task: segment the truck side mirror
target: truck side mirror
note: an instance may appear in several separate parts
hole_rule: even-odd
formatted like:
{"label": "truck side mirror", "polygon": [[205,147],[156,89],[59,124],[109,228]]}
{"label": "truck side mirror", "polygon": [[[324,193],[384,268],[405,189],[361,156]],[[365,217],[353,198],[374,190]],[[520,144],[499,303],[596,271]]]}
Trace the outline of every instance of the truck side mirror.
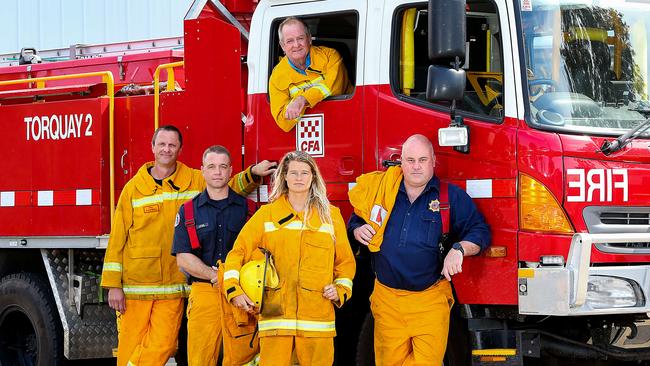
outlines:
{"label": "truck side mirror", "polygon": [[465,57],[466,31],[466,4],[465,0],[430,0],[428,6],[428,38],[429,58],[432,63],[441,65],[447,62],[453,62],[457,56],[462,63]]}
{"label": "truck side mirror", "polygon": [[462,69],[455,69],[434,65],[429,65],[426,92],[426,99],[429,101],[443,101],[462,100],[466,83],[465,71]]}
{"label": "truck side mirror", "polygon": [[444,129],[439,129],[439,142],[440,146],[453,146],[456,151],[466,154],[469,154],[469,138],[470,132],[468,126],[463,123],[463,116],[456,114],[456,100],[462,100],[466,82],[465,71],[459,68],[455,69],[433,65],[429,65],[426,94],[427,101],[451,101],[451,106],[450,113],[451,121],[449,127]]}

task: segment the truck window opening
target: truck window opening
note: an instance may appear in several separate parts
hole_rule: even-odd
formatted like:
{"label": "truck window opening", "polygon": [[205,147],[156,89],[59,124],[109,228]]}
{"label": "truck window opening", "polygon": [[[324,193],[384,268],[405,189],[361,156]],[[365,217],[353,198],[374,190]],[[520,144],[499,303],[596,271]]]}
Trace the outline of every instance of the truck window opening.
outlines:
{"label": "truck window opening", "polygon": [[[500,120],[503,115],[503,95],[502,80],[503,76],[501,44],[497,8],[489,1],[468,1],[467,24],[466,58],[462,67],[466,71],[467,81],[463,99],[457,103],[457,109],[491,120]],[[392,79],[393,90],[407,101],[418,104],[432,104],[425,101],[427,75],[429,64],[427,42],[427,8],[420,5],[404,7],[396,12],[394,19],[397,25],[393,31],[400,33],[392,40],[397,40],[399,52],[394,53],[393,70],[396,75]],[[435,105],[448,107],[449,103],[436,101]]]}
{"label": "truck window opening", "polygon": [[[335,49],[341,56],[348,73],[348,77],[352,85],[356,86],[356,64],[358,28],[358,14],[355,12],[336,12],[336,13],[302,16],[300,17],[308,26],[312,35],[312,46],[324,46]],[[271,46],[269,54],[270,58],[268,74],[270,76],[273,69],[284,55],[282,50],[279,45],[278,33],[278,28],[284,17],[273,21],[271,28],[270,37]],[[345,95],[330,96],[325,100],[336,99],[346,99]]]}

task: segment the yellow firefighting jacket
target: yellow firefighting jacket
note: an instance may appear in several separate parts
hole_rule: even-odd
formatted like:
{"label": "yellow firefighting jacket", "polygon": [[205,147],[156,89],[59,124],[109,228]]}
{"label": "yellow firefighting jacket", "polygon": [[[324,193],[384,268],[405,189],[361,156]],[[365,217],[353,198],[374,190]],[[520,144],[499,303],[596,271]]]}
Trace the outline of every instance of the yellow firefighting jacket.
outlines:
{"label": "yellow firefighting jacket", "polygon": [[349,81],[346,68],[341,57],[337,51],[331,48],[320,46],[312,46],[310,52],[311,63],[304,75],[294,69],[289,62],[287,57],[283,57],[274,68],[269,81],[269,94],[272,114],[278,126],[286,132],[290,131],[299,119],[289,120],[285,119],[286,106],[296,97],[303,95],[312,109],[318,103],[330,95],[348,94],[352,92],[352,87]]}
{"label": "yellow firefighting jacket", "polygon": [[[162,186],[158,185],[148,171],[153,165],[153,161],[143,165],[123,189],[117,204],[103,267],[101,285],[107,288],[122,288],[127,299],[168,299],[186,296],[188,291],[185,278],[177,266],[175,257],[170,255],[176,214],[182,204],[202,191],[205,187],[205,181],[200,171],[188,167],[181,162],[177,162],[176,171],[169,177],[163,180]],[[230,187],[239,194],[248,194],[257,187],[250,168],[236,175],[229,182]]]}
{"label": "yellow firefighting jacket", "polygon": [[[260,208],[256,213],[244,226],[226,260],[224,276],[224,292],[229,302],[235,297],[244,293],[239,284],[239,271],[243,264],[247,263],[255,252],[259,252],[258,247],[267,249],[273,256],[280,282],[277,288],[265,288],[258,324],[260,336],[279,335],[288,335],[308,337],[332,337],[336,335],[334,305],[341,306],[351,297],[353,279],[356,267],[355,260],[346,233],[346,227],[338,208],[330,206],[333,225],[322,223],[318,214],[312,214],[308,224],[304,225],[302,215],[295,212],[285,196]],[[323,297],[323,288],[333,282],[336,286],[340,301],[335,304]]]}
{"label": "yellow firefighting jacket", "polygon": [[356,184],[348,193],[351,205],[353,206],[355,214],[362,218],[373,227],[376,233],[369,242],[368,249],[372,252],[379,252],[383,238],[383,234],[389,217],[392,211],[403,176],[402,171],[400,167],[390,167],[385,172],[379,171],[363,174],[356,179]]}

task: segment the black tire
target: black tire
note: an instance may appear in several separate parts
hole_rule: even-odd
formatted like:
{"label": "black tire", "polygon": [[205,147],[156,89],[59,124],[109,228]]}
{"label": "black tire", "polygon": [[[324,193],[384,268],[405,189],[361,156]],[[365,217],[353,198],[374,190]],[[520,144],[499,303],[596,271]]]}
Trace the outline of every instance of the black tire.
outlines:
{"label": "black tire", "polygon": [[40,275],[32,273],[19,273],[6,276],[0,280],[0,366],[60,366],[63,362],[62,344],[63,344],[62,334],[55,304],[49,287],[44,279]]}

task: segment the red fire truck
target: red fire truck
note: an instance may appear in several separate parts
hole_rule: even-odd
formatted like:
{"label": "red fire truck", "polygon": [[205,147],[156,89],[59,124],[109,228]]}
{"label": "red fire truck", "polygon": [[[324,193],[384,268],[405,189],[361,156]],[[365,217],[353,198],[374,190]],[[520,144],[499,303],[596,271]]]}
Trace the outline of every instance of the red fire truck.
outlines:
{"label": "red fire truck", "polygon": [[[0,164],[0,364],[58,364],[59,360],[109,357],[116,343],[114,317],[98,284],[116,196],[142,163],[151,159],[149,140],[156,125],[174,124],[182,130],[187,141],[181,160],[197,168],[204,148],[218,142],[236,153],[232,163],[239,168],[262,159],[279,159],[286,151],[300,149],[315,156],[326,180],[330,199],[349,216],[347,193],[358,175],[398,163],[401,142],[412,133],[424,133],[435,143],[438,176],[462,187],[471,195],[491,226],[493,238],[491,249],[466,261],[463,273],[454,278],[455,297],[446,364],[529,364],[548,359],[650,360],[650,217],[649,64],[650,6],[646,1],[504,0],[260,0],[196,0],[186,15],[183,38],[69,49],[70,59],[47,63],[51,56],[61,59],[64,51],[41,52],[40,58],[30,49],[0,67],[0,122],[9,147]],[[276,125],[270,112],[267,84],[271,71],[281,56],[277,29],[286,16],[300,16],[310,27],[314,44],[335,48],[342,56],[354,89],[350,94],[331,97],[306,112],[294,129],[286,133]],[[372,317],[366,316],[372,275],[366,251],[359,248],[354,300],[338,314],[337,364],[372,365]],[[268,200],[268,181],[251,197],[261,204]]]}

